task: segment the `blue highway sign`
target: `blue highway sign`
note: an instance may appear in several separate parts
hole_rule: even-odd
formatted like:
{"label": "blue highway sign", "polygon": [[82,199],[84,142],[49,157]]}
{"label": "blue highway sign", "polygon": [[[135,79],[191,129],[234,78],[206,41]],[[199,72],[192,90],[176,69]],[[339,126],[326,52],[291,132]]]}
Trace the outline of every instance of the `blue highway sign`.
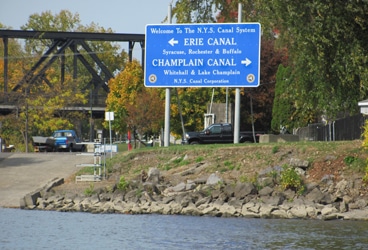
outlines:
{"label": "blue highway sign", "polygon": [[259,86],[260,78],[260,57],[261,25],[257,23],[223,23],[219,24],[178,24],[146,25],[145,48],[145,86],[150,87],[255,87]]}

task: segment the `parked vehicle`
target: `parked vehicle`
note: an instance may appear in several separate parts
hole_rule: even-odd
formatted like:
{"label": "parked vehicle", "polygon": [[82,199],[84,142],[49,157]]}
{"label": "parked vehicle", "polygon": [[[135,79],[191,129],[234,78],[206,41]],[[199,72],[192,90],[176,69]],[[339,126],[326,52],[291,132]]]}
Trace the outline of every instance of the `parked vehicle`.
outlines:
{"label": "parked vehicle", "polygon": [[[213,124],[208,127],[202,131],[196,132],[187,132],[185,140],[186,140],[186,144],[203,144],[226,143],[234,143],[234,135],[233,128],[232,124],[226,123],[219,123],[217,124]],[[265,134],[265,132],[255,131],[254,135],[252,131],[240,131],[239,134],[239,143],[250,142],[258,142],[260,134]],[[253,139],[255,135],[256,140]]]}
{"label": "parked vehicle", "polygon": [[55,130],[52,136],[54,139],[54,150],[57,151],[62,151],[60,150],[72,152],[75,151],[85,151],[85,145],[81,144],[82,140],[79,138],[74,130]]}
{"label": "parked vehicle", "polygon": [[35,152],[50,152],[54,151],[54,148],[55,142],[54,138],[50,137],[37,136],[33,136],[32,138],[33,142],[33,147]]}

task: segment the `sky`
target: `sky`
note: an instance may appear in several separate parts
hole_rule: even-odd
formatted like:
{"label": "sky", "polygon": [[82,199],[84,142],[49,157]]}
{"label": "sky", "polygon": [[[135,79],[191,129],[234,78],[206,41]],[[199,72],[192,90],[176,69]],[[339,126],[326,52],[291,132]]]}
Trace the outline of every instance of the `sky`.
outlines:
{"label": "sky", "polygon": [[93,22],[105,28],[110,28],[117,33],[131,33],[144,34],[146,24],[160,24],[164,20],[168,13],[169,4],[173,1],[171,0],[92,0],[62,0],[58,1],[52,0],[0,0],[0,23],[8,27],[9,26],[13,29],[18,30],[21,26],[26,24],[30,16],[35,13],[40,14],[45,11],[50,11],[54,14],[58,14],[62,10],[68,10],[74,14],[78,13],[82,24],[87,25]]}
{"label": "sky", "polygon": [[[170,3],[174,0],[58,0],[0,0],[0,23],[15,30],[19,30],[21,26],[27,23],[31,14],[40,14],[46,11],[51,11],[54,15],[59,13],[62,10],[68,10],[74,14],[78,13],[82,25],[88,25],[93,22],[101,27],[110,28],[116,33],[123,33],[144,34],[146,24],[161,24],[167,15]],[[133,50],[133,56],[138,59],[140,55],[135,55]],[[134,50],[140,49],[139,46],[135,46]]]}

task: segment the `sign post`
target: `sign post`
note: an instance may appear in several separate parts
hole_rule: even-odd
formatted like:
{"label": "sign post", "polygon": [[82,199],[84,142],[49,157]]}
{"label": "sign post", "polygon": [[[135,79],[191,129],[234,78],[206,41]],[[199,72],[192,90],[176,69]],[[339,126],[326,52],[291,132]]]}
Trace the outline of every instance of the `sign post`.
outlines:
{"label": "sign post", "polygon": [[[233,140],[234,144],[235,144],[239,143],[240,129],[240,89],[238,86],[235,90],[235,114],[233,127],[234,129]],[[238,3],[238,22],[241,23],[242,17],[242,4],[240,3]]]}
{"label": "sign post", "polygon": [[[114,112],[105,112],[105,120],[108,121],[109,121],[109,127],[110,143],[110,154],[111,152],[110,156],[112,159],[112,136],[111,125],[111,121],[115,120],[114,119]],[[104,147],[105,149],[105,144]]]}
{"label": "sign post", "polygon": [[[178,87],[236,87],[236,109],[240,109],[240,87],[258,87],[260,83],[260,62],[261,28],[260,23],[214,23],[212,24],[173,24],[147,25],[145,39],[145,69],[144,82],[146,87],[166,87],[165,126],[165,146],[169,146],[166,142],[169,133],[168,129],[169,103],[170,93],[169,88]],[[238,143],[239,125],[239,111],[235,110],[234,143]]]}

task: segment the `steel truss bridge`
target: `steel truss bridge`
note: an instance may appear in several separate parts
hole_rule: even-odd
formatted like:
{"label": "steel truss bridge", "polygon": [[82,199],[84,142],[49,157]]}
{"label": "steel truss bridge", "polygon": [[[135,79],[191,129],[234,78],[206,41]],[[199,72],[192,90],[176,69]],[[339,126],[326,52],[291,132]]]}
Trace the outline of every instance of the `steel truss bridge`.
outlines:
{"label": "steel truss bridge", "polygon": [[[77,80],[77,62],[80,61],[92,77],[87,86],[92,91],[89,103],[84,106],[72,107],[67,108],[70,110],[90,110],[95,117],[101,117],[105,110],[105,103],[106,95],[99,98],[96,92],[102,88],[107,93],[110,91],[106,83],[114,76],[91,48],[86,41],[95,41],[124,42],[128,43],[128,48],[129,61],[132,61],[133,55],[133,49],[136,43],[139,43],[142,51],[141,58],[142,65],[144,65],[144,60],[145,34],[100,33],[78,32],[29,31],[17,30],[0,30],[0,36],[3,42],[4,66],[4,87],[2,93],[0,91],[0,113],[6,114],[17,108],[15,104],[20,95],[21,89],[32,84],[46,84],[52,86],[45,73],[48,68],[59,58],[61,58],[61,77],[60,82],[63,83],[65,74],[65,52],[68,48],[72,52],[73,60],[73,79]],[[38,60],[33,65],[29,71],[24,73],[22,78],[12,89],[8,89],[8,74],[9,58],[13,55],[9,55],[9,39],[26,39],[49,40],[51,45]],[[93,63],[91,64],[81,52],[78,48],[83,48],[86,56],[89,56]],[[96,64],[98,67],[98,72],[96,69]]]}

